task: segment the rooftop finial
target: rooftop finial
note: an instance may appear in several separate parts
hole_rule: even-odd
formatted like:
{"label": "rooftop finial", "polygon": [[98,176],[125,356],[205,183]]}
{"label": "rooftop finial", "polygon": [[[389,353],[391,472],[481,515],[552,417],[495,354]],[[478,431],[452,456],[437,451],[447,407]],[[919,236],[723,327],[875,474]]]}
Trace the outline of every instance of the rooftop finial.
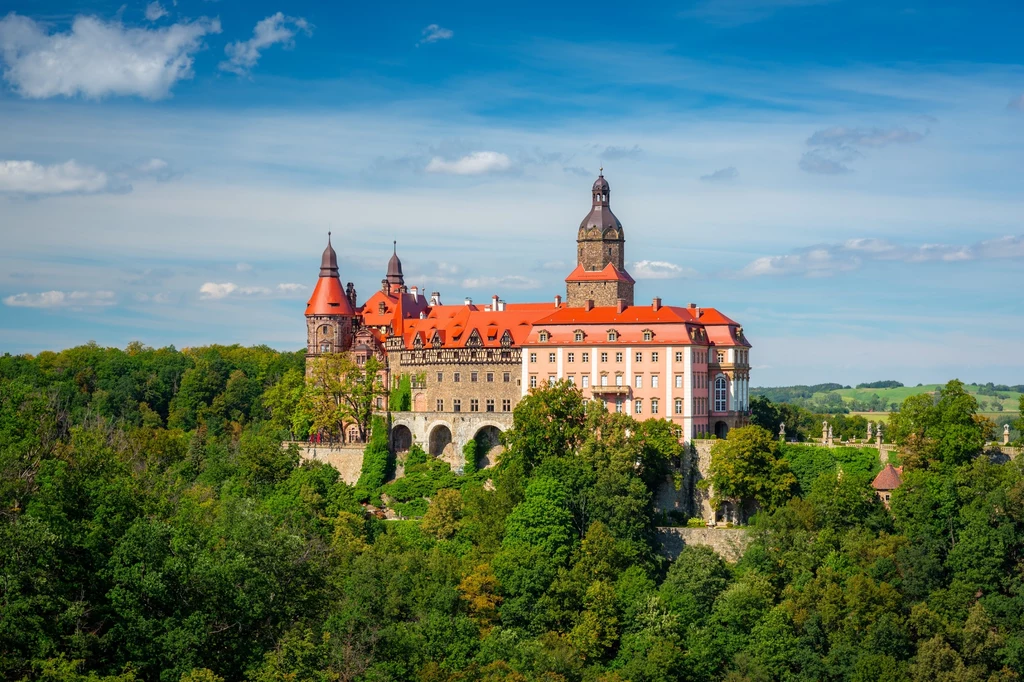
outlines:
{"label": "rooftop finial", "polygon": [[603,176],[603,164],[599,169],[599,175]]}
{"label": "rooftop finial", "polygon": [[397,254],[397,240],[394,240],[393,243],[393,253]]}

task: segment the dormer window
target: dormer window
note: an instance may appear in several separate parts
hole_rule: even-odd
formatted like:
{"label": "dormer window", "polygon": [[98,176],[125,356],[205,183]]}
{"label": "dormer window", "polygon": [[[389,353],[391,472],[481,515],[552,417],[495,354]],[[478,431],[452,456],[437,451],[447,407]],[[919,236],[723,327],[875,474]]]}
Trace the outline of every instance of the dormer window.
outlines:
{"label": "dormer window", "polygon": [[574,333],[574,341],[577,342],[583,342],[584,338],[584,332],[581,330],[576,330]]}
{"label": "dormer window", "polygon": [[618,335],[617,331],[613,330],[609,330],[608,333],[607,338],[609,342],[616,342],[618,339]]}
{"label": "dormer window", "polygon": [[549,339],[549,335],[547,331],[543,331],[539,333],[539,341],[542,343],[546,343]]}
{"label": "dormer window", "polygon": [[653,338],[653,332],[649,330],[644,330],[643,333],[643,340],[646,341],[651,341]]}

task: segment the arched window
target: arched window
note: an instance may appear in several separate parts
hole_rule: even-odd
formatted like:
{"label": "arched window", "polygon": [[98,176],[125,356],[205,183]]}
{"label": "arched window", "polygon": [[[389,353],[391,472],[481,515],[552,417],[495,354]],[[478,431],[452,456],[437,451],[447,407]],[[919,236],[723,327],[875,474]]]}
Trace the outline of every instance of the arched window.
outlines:
{"label": "arched window", "polygon": [[617,341],[617,332],[613,330],[612,330],[608,332],[608,336],[607,337],[609,342],[613,342]]}
{"label": "arched window", "polygon": [[539,333],[539,341],[543,343],[548,341],[548,332],[544,331]]}
{"label": "arched window", "polygon": [[727,383],[725,377],[720,376],[715,379],[714,388],[715,412],[725,412],[727,409]]}
{"label": "arched window", "polygon": [[582,331],[576,331],[574,335],[574,340],[577,342],[582,342],[584,339],[584,335]]}

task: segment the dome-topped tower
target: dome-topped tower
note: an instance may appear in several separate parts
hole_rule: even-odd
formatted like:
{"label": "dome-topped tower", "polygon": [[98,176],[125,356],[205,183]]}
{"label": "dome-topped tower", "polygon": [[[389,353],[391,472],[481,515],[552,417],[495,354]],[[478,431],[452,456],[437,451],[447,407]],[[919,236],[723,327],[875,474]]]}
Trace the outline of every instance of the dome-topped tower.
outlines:
{"label": "dome-topped tower", "polygon": [[604,177],[602,170],[592,187],[592,208],[581,223],[578,231],[577,268],[568,278],[567,301],[569,305],[585,305],[586,300],[593,300],[596,305],[615,305],[618,299],[623,299],[631,306],[633,301],[633,281],[626,271],[624,264],[624,232],[621,224],[610,208],[610,185]]}
{"label": "dome-topped tower", "polygon": [[328,236],[328,244],[322,255],[319,278],[307,305],[305,313],[307,321],[307,360],[326,353],[338,353],[350,350],[352,341],[354,310],[351,298],[354,298],[354,288],[350,297],[343,288],[340,280],[337,254],[332,245],[329,231]]}
{"label": "dome-topped tower", "polygon": [[610,185],[604,177],[602,168],[601,173],[592,186],[592,209],[581,222],[578,234],[578,261],[588,271],[600,271],[610,262],[619,270],[624,270],[624,235],[621,223],[610,209]]}

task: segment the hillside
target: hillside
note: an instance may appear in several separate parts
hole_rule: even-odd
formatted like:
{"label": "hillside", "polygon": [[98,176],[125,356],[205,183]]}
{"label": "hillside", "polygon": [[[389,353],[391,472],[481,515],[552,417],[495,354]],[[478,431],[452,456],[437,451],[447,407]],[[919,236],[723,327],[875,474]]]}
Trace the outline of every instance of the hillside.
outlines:
{"label": "hillside", "polygon": [[[908,397],[922,393],[937,392],[942,384],[929,384],[888,388],[858,388],[842,387],[838,384],[821,384],[812,386],[756,387],[751,389],[751,395],[762,395],[777,403],[795,404],[818,412],[841,411],[862,413],[891,411]],[[1022,386],[1004,386],[989,384],[966,384],[965,389],[978,400],[980,411],[990,415],[1018,412]]]}

